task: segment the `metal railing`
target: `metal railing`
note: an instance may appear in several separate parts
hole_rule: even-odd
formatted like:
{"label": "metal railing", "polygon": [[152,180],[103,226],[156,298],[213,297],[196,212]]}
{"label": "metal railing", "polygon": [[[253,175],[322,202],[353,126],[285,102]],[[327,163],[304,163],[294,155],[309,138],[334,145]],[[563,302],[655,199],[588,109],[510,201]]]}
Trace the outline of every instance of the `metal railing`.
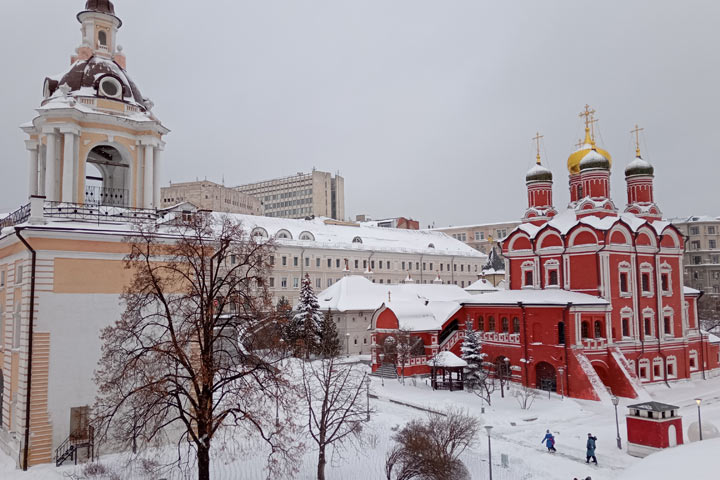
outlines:
{"label": "metal railing", "polygon": [[91,205],[106,205],[127,207],[128,203],[128,190],[126,189],[99,187],[100,186],[85,186],[85,203]]}
{"label": "metal railing", "polygon": [[3,218],[0,222],[0,228],[11,227],[18,224],[23,223],[29,219],[30,215],[30,203],[24,205],[8,215],[8,216]]}
{"label": "metal railing", "polygon": [[62,218],[74,220],[95,221],[99,223],[105,221],[113,221],[126,222],[132,220],[155,220],[160,216],[156,210],[152,209],[145,209],[106,205],[97,205],[79,204],[63,202],[46,202],[44,206],[44,216],[50,218]]}

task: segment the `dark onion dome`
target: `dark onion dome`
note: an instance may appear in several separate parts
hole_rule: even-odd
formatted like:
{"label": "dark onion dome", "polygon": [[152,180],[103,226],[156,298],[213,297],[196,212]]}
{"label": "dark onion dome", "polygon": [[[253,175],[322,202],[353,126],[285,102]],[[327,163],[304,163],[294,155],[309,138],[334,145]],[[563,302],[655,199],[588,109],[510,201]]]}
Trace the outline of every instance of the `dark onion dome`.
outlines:
{"label": "dark onion dome", "polygon": [[111,15],[115,15],[114,4],[109,0],[87,0],[85,7],[85,11],[94,11]]}
{"label": "dark onion dome", "polygon": [[585,155],[580,162],[579,167],[580,171],[591,169],[603,169],[610,170],[611,165],[610,160],[603,155],[598,152],[594,147],[590,152]]}
{"label": "dark onion dome", "polygon": [[78,21],[81,14],[87,12],[96,12],[105,14],[110,15],[114,17],[118,20],[120,26],[122,25],[122,21],[115,15],[115,11],[113,3],[109,0],[87,0],[84,11],[78,14]]}
{"label": "dark onion dome", "polygon": [[552,173],[549,169],[538,163],[529,170],[526,175],[526,182],[548,181],[552,181]]}
{"label": "dark onion dome", "polygon": [[74,63],[69,71],[60,80],[47,78],[45,82],[45,96],[50,97],[57,93],[58,88],[65,84],[69,87],[68,95],[109,98],[140,106],[145,110],[150,110],[152,106],[150,101],[142,96],[138,88],[123,69],[114,61],[93,55],[89,60],[79,60]]}
{"label": "dark onion dome", "polygon": [[650,176],[654,175],[654,167],[648,162],[644,160],[638,155],[633,161],[628,164],[625,170],[625,176],[627,177],[641,175]]}

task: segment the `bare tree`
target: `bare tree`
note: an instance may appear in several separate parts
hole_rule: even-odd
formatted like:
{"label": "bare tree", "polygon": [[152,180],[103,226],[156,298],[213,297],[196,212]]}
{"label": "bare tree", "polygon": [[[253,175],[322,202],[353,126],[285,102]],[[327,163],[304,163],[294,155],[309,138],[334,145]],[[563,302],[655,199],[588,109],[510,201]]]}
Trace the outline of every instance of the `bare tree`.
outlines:
{"label": "bare tree", "polygon": [[716,295],[705,294],[699,299],[697,304],[698,310],[698,317],[700,321],[701,328],[709,332],[718,334],[720,331],[720,296]]}
{"label": "bare tree", "polygon": [[102,355],[95,377],[99,390],[94,410],[94,421],[99,440],[121,448],[138,439],[145,445],[178,435],[178,463],[184,462],[179,445],[186,443],[196,454],[199,480],[209,480],[212,441],[224,427],[241,426],[259,434],[269,447],[268,463],[270,471],[287,473],[295,454],[290,437],[292,423],[286,420],[282,426],[273,421],[276,402],[288,409],[290,401],[277,394],[287,384],[276,364],[283,358],[267,342],[259,343],[273,321],[266,280],[269,267],[269,255],[274,248],[273,241],[252,236],[237,222],[207,214],[200,214],[161,226],[145,224],[139,225],[135,234],[127,239],[131,251],[124,262],[134,276],[122,297],[126,308],[120,320],[102,331]]}
{"label": "bare tree", "polygon": [[526,410],[530,409],[538,393],[533,389],[525,385],[521,385],[515,392],[515,396],[517,401],[521,408],[521,409]]}
{"label": "bare tree", "polygon": [[409,480],[413,479],[432,480],[458,480],[471,479],[467,469],[459,459],[460,455],[474,442],[481,428],[480,421],[459,409],[450,409],[443,413],[432,413],[425,419],[416,419],[411,421],[393,437],[396,442],[386,458],[385,472],[387,480]]}
{"label": "bare tree", "polygon": [[410,330],[404,329],[401,328],[393,332],[396,341],[393,345],[396,361],[401,369],[401,379],[403,386],[405,383],[405,367],[410,361],[413,355],[424,355],[424,345],[421,338],[411,334]]}
{"label": "bare tree", "polygon": [[359,441],[362,430],[362,424],[369,414],[364,392],[368,374],[361,372],[357,364],[341,363],[335,356],[313,362],[302,362],[302,388],[304,396],[305,406],[308,410],[308,430],[318,449],[317,479],[325,480],[325,467],[327,463],[327,447],[331,446],[337,451],[353,441]]}

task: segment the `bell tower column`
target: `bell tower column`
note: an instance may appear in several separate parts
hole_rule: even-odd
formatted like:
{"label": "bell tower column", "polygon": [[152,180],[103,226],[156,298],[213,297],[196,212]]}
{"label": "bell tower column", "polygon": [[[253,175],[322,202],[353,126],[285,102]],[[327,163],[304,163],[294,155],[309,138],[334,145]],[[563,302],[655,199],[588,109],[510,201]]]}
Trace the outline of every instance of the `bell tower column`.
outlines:
{"label": "bell tower column", "polygon": [[154,157],[153,168],[153,202],[155,208],[162,208],[160,197],[160,177],[161,165],[162,149],[159,145],[155,150]]}
{"label": "bell tower column", "polygon": [[149,144],[145,146],[144,164],[143,199],[143,208],[150,209],[154,208],[154,179],[153,181],[154,173],[154,146]]}
{"label": "bell tower column", "polygon": [[33,140],[26,140],[26,147],[30,153],[30,157],[28,179],[28,196],[36,196],[39,192],[39,163],[38,159],[39,151],[39,145],[37,141]]}
{"label": "bell tower column", "polygon": [[64,137],[63,164],[62,179],[62,202],[72,203],[76,201],[76,197],[74,194],[74,174],[76,162],[75,142],[75,138],[77,131],[73,129],[61,129],[61,133],[63,133]]}
{"label": "bell tower column", "polygon": [[46,150],[45,173],[45,195],[48,201],[57,201],[55,188],[56,176],[56,137],[54,129],[49,129],[43,133],[46,133]]}

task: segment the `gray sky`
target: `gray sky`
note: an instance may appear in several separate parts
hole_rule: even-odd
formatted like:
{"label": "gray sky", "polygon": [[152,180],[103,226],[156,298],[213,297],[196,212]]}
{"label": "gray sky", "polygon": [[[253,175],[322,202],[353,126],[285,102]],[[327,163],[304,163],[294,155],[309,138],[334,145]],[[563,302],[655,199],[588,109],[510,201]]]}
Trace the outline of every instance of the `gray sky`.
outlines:
{"label": "gray sky", "polygon": [[[629,132],[637,122],[644,128],[643,154],[656,168],[656,199],[665,215],[720,214],[717,136],[720,123],[720,67],[718,60],[720,1],[623,1],[337,0],[115,0],[116,12],[125,21],[118,39],[128,57],[128,71],[143,93],[155,102],[155,113],[171,131],[164,157],[163,183],[205,177],[231,185],[316,169],[340,172],[346,179],[346,215],[408,216],[441,226],[519,219],[526,205],[524,174],[534,161],[533,135],[544,134],[543,160],[555,173],[555,204],[562,209],[568,202],[566,159],[584,130],[578,113],[587,102],[598,111],[600,144],[614,156],[612,193],[619,208],[626,202],[622,170],[635,153]],[[0,96],[0,212],[14,209],[26,200],[28,157],[18,125],[31,119],[40,101],[44,76],[68,70],[70,55],[81,40],[76,15],[85,0],[2,0],[0,20],[1,81]]]}

